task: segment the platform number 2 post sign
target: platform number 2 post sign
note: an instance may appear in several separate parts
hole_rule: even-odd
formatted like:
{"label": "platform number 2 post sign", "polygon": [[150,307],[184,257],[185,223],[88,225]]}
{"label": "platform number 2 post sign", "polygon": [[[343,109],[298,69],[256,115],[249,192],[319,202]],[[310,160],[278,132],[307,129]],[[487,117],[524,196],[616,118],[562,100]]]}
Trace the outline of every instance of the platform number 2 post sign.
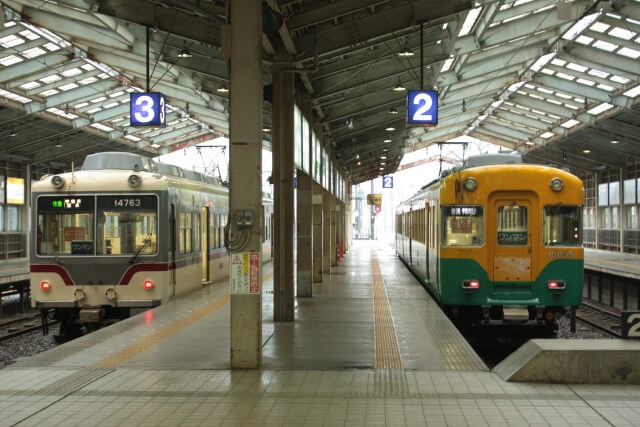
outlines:
{"label": "platform number 2 post sign", "polygon": [[130,93],[130,122],[131,126],[147,126],[162,127],[166,125],[166,99],[164,95],[160,93],[148,92],[150,93]]}
{"label": "platform number 2 post sign", "polygon": [[388,176],[383,176],[382,181],[382,187],[385,188],[393,188],[393,176],[392,176],[386,175]]}
{"label": "platform number 2 post sign", "polygon": [[431,90],[411,90],[407,92],[407,124],[412,125],[435,126],[438,122],[438,92]]}
{"label": "platform number 2 post sign", "polygon": [[622,338],[631,338],[640,339],[640,312],[634,311],[622,311],[621,314],[621,332]]}

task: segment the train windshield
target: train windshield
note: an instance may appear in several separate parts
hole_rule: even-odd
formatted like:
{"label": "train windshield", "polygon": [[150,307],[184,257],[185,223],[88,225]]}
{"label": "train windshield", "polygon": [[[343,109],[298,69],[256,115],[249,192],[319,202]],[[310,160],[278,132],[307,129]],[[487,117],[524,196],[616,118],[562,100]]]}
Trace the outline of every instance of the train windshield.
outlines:
{"label": "train windshield", "polygon": [[157,229],[158,201],[155,195],[84,195],[80,196],[40,196],[37,200],[37,254],[42,255],[71,255],[75,256],[153,254],[157,253]]}
{"label": "train windshield", "polygon": [[498,206],[497,217],[497,232],[498,244],[505,246],[522,246],[528,244],[528,210],[526,206],[515,205],[515,201],[513,205]]}
{"label": "train windshield", "polygon": [[157,250],[157,196],[149,195],[110,195],[97,197],[97,255],[106,255],[154,254]]}
{"label": "train windshield", "polygon": [[455,205],[442,206],[442,216],[443,220],[442,225],[442,246],[482,246],[484,242],[484,228],[483,209],[481,206]]}
{"label": "train windshield", "polygon": [[545,206],[543,213],[543,241],[545,246],[582,246],[582,208],[579,206],[565,206],[558,204],[557,205]]}

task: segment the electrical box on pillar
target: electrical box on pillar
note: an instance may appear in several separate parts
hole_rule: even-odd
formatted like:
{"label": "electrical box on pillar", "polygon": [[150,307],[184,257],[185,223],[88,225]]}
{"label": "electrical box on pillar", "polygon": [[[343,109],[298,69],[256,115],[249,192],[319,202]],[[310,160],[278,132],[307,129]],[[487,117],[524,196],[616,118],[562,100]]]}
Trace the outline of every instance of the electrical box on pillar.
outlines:
{"label": "electrical box on pillar", "polygon": [[382,195],[380,194],[368,194],[367,197],[367,204],[370,205],[380,206],[382,202]]}

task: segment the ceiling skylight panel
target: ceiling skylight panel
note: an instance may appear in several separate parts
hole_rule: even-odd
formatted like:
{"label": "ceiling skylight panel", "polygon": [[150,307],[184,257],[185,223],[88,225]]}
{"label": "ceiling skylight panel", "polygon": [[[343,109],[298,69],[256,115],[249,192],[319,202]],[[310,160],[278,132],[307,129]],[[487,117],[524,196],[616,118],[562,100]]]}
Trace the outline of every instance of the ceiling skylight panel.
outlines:
{"label": "ceiling skylight panel", "polygon": [[541,138],[548,139],[554,136],[555,136],[555,134],[551,132],[548,131],[540,135]]}
{"label": "ceiling skylight panel", "polygon": [[5,47],[3,48],[8,48],[12,47],[25,43],[25,40],[14,35],[10,35],[0,39],[0,46]]}
{"label": "ceiling skylight panel", "polygon": [[98,81],[98,79],[92,76],[78,81],[79,84],[84,85],[90,84],[94,82]]}
{"label": "ceiling skylight panel", "polygon": [[637,59],[640,55],[640,51],[633,49],[625,47],[624,47],[619,50],[615,53],[634,59]]}
{"label": "ceiling skylight panel", "polygon": [[32,101],[31,99],[22,96],[14,93],[2,90],[0,90],[0,95],[12,100],[25,104]]}
{"label": "ceiling skylight panel", "polygon": [[78,87],[79,86],[77,83],[73,82],[57,87],[62,91],[65,91],[73,89]]}
{"label": "ceiling skylight panel", "polygon": [[102,109],[101,107],[97,107],[86,111],[88,114],[92,114],[96,113],[103,110]]}
{"label": "ceiling skylight panel", "polygon": [[548,98],[547,100],[546,98],[546,101],[555,105],[562,105],[562,102],[558,101],[557,100]]}
{"label": "ceiling skylight panel", "polygon": [[452,56],[445,60],[445,61],[442,67],[441,72],[445,72],[449,70],[452,66],[455,60],[456,59]]}
{"label": "ceiling skylight panel", "polygon": [[541,70],[541,72],[548,75],[552,75],[555,74],[555,71],[548,68],[545,68]]}
{"label": "ceiling skylight panel", "polygon": [[528,3],[529,3],[534,0],[516,0],[513,4],[514,8],[515,7]]}
{"label": "ceiling skylight panel", "polygon": [[634,37],[637,33],[634,32],[620,27],[614,27],[608,34],[612,36],[626,40],[629,40]]}
{"label": "ceiling skylight panel", "polygon": [[557,72],[555,76],[566,80],[573,81],[575,78],[576,77],[562,72]]}
{"label": "ceiling skylight panel", "polygon": [[526,81],[522,81],[520,82],[514,83],[508,87],[510,88],[506,89],[511,92],[515,92],[519,90],[525,83],[526,85]]}
{"label": "ceiling skylight panel", "polygon": [[579,108],[579,107],[572,104],[564,104],[565,107],[573,110],[578,110]]}
{"label": "ceiling skylight panel", "polygon": [[592,43],[594,39],[590,37],[583,35],[581,35],[577,38],[576,38],[575,42],[585,45],[588,45]]}
{"label": "ceiling skylight panel", "polygon": [[39,81],[44,83],[47,84],[55,82],[61,80],[61,77],[57,74],[53,74],[39,79]]}
{"label": "ceiling skylight panel", "polygon": [[530,68],[535,72],[537,72],[548,64],[557,54],[556,52],[551,52],[540,57]]}
{"label": "ceiling skylight panel", "polygon": [[558,58],[554,58],[551,62],[551,64],[558,66],[564,67],[563,66],[568,62],[566,61]]}
{"label": "ceiling skylight panel", "polygon": [[523,86],[526,88],[534,90],[535,89],[535,85],[534,85],[530,83],[527,83]]}
{"label": "ceiling skylight panel", "polygon": [[598,84],[597,87],[598,88],[602,90],[603,90],[607,91],[612,92],[616,89],[615,87],[604,84]]}
{"label": "ceiling skylight panel", "polygon": [[620,46],[603,40],[598,40],[594,42],[592,46],[605,51],[611,52],[618,48]]}
{"label": "ceiling skylight panel", "polygon": [[623,95],[624,95],[628,97],[634,98],[639,95],[640,95],[640,85],[638,85],[631,89],[624,92]]}
{"label": "ceiling skylight panel", "polygon": [[614,105],[607,103],[602,103],[587,111],[587,113],[594,115],[598,115],[604,112],[609,110],[614,107]]}
{"label": "ceiling skylight panel", "polygon": [[62,75],[66,77],[72,77],[78,75],[82,73],[82,70],[77,67],[74,67],[74,68],[67,70],[61,72]]}
{"label": "ceiling skylight panel", "polygon": [[96,68],[92,65],[88,63],[86,63],[80,66],[80,68],[84,69],[86,71],[91,71],[95,69]]}
{"label": "ceiling skylight panel", "polygon": [[502,23],[506,23],[520,19],[530,15],[531,13],[532,12],[528,12],[519,15],[507,18],[502,21]]}
{"label": "ceiling skylight panel", "polygon": [[606,78],[611,74],[609,73],[594,69],[592,69],[587,73],[595,77],[604,78]]}
{"label": "ceiling skylight panel", "polygon": [[25,90],[29,90],[41,86],[38,82],[34,81],[20,85],[19,87]]}
{"label": "ceiling skylight panel", "polygon": [[113,131],[114,129],[105,125],[104,125],[101,123],[95,123],[90,125],[91,126],[97,129],[107,132]]}
{"label": "ceiling skylight panel", "polygon": [[569,62],[566,66],[566,68],[583,73],[584,72],[588,69],[588,67],[578,64]]}
{"label": "ceiling skylight panel", "polygon": [[551,94],[555,91],[542,87],[537,87],[536,90],[546,94]]}
{"label": "ceiling skylight panel", "polygon": [[78,109],[84,108],[85,107],[89,105],[89,103],[87,102],[84,102],[77,104],[73,106],[73,108]]}
{"label": "ceiling skylight panel", "polygon": [[573,100],[578,103],[581,104],[585,103],[585,99],[583,98],[578,97],[574,97]]}
{"label": "ceiling skylight panel", "polygon": [[116,106],[120,104],[119,102],[114,102],[107,104],[103,106],[104,109],[108,109]]}
{"label": "ceiling skylight panel", "polygon": [[546,114],[545,112],[540,110],[534,109],[532,108],[530,111],[536,114],[543,116]]}
{"label": "ceiling skylight panel", "polygon": [[25,51],[21,52],[22,55],[30,59],[33,58],[40,56],[48,52],[39,47],[34,47],[36,48],[29,49]]}
{"label": "ceiling skylight panel", "polygon": [[133,135],[125,135],[124,138],[125,138],[132,141],[136,142],[141,141],[141,138],[137,137]]}
{"label": "ceiling skylight panel", "polygon": [[595,22],[590,28],[590,30],[601,33],[603,33],[609,29],[610,27],[610,25],[600,22]]}
{"label": "ceiling skylight panel", "polygon": [[60,46],[50,42],[44,44],[43,47],[52,52],[56,51],[60,49]]}
{"label": "ceiling skylight panel", "polygon": [[78,117],[77,115],[70,113],[68,113],[64,111],[57,108],[50,108],[46,110],[46,111],[68,119],[74,119]]}
{"label": "ceiling skylight panel", "polygon": [[573,97],[571,95],[565,94],[561,92],[556,92],[556,96],[560,97],[561,98],[568,99],[572,99]]}
{"label": "ceiling skylight panel", "polygon": [[98,103],[103,101],[107,99],[105,96],[101,96],[90,100],[89,102],[92,103]]}
{"label": "ceiling skylight panel", "polygon": [[540,96],[536,94],[530,93],[528,93],[528,96],[532,98],[540,100],[544,100],[544,97]]}
{"label": "ceiling skylight panel", "polygon": [[465,20],[458,35],[458,37],[464,36],[470,33],[478,18],[482,10],[482,7],[479,7],[472,9],[468,12]]}
{"label": "ceiling skylight panel", "polygon": [[612,75],[610,78],[611,81],[622,84],[626,84],[632,81],[624,77],[616,75]]}
{"label": "ceiling skylight panel", "polygon": [[109,95],[107,95],[111,98],[115,98],[125,94],[125,91],[121,90],[123,91],[118,91]]}
{"label": "ceiling skylight panel", "polygon": [[569,129],[576,126],[576,125],[580,123],[579,121],[572,119],[570,119],[561,124],[562,127]]}
{"label": "ceiling skylight panel", "polygon": [[578,21],[562,35],[562,38],[568,40],[573,40],[600,17],[601,13],[602,12],[598,12],[585,16]]}
{"label": "ceiling skylight panel", "polygon": [[8,21],[4,23],[4,27],[7,28],[13,27],[13,26],[17,25],[16,22],[12,21]]}
{"label": "ceiling skylight panel", "polygon": [[39,96],[46,97],[59,93],[59,91],[55,89],[51,89],[38,93]]}
{"label": "ceiling skylight panel", "polygon": [[594,81],[583,78],[579,78],[575,80],[578,83],[589,86],[594,86],[596,83]]}
{"label": "ceiling skylight panel", "polygon": [[10,55],[0,59],[0,65],[7,66],[13,65],[24,61],[25,60],[20,57],[15,55]]}

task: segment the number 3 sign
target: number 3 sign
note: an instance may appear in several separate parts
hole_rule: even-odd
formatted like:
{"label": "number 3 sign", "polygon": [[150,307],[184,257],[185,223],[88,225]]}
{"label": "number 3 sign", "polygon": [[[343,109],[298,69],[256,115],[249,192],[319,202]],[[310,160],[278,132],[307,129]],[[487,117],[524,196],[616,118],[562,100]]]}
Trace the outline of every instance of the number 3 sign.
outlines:
{"label": "number 3 sign", "polygon": [[423,91],[409,90],[407,97],[407,124],[428,125],[436,125],[438,121],[438,91]]}
{"label": "number 3 sign", "polygon": [[166,126],[166,100],[164,95],[160,93],[130,93],[130,122],[131,126]]}

